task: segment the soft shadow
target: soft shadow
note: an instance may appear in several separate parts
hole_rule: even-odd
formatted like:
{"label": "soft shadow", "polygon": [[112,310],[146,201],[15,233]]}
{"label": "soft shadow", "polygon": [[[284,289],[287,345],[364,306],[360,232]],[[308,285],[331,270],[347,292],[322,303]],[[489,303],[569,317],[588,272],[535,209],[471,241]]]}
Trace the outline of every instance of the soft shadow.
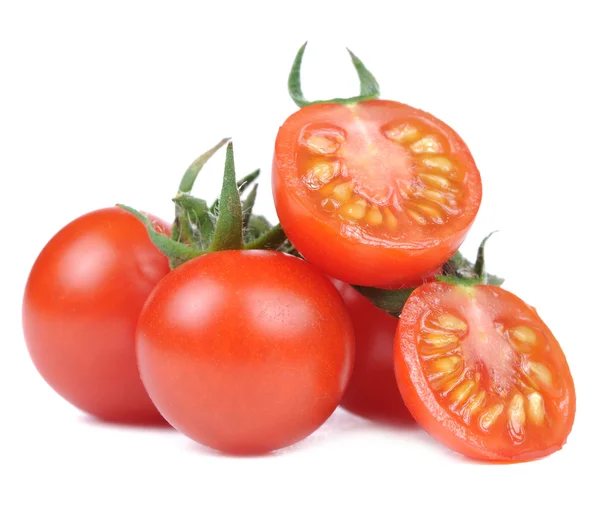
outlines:
{"label": "soft shadow", "polygon": [[168,422],[162,418],[158,419],[137,421],[114,421],[83,414],[79,419],[80,422],[91,426],[105,428],[139,429],[174,431],[173,427]]}
{"label": "soft shadow", "polygon": [[309,448],[326,442],[327,438],[334,436],[338,439],[341,435],[359,430],[367,430],[372,428],[372,422],[349,413],[338,408],[321,427],[304,439],[292,445],[280,449],[265,453],[255,454],[233,454],[222,452],[189,440],[193,450],[206,456],[232,458],[245,459],[268,458],[273,458],[298,451],[304,450]]}

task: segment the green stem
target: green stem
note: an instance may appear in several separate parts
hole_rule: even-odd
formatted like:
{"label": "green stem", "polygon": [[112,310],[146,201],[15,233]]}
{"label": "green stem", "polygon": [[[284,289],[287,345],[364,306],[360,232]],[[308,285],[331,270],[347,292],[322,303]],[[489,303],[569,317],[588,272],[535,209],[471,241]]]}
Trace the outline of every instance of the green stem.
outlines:
{"label": "green stem", "polygon": [[235,169],[233,151],[233,146],[230,141],[227,147],[227,151],[223,184],[219,204],[219,210],[213,239],[209,249],[210,252],[222,250],[237,250],[242,249],[243,245],[242,212],[242,207],[238,188],[235,176]]}
{"label": "green stem", "polygon": [[268,250],[277,250],[282,244],[286,242],[287,238],[280,224],[278,224],[264,233],[259,237],[249,243],[245,244],[244,249],[249,250],[261,249]]}
{"label": "green stem", "polygon": [[359,78],[360,84],[360,95],[348,98],[336,98],[328,100],[308,101],[304,96],[301,84],[301,67],[303,58],[307,43],[304,43],[298,52],[292,66],[288,79],[288,91],[293,101],[301,108],[312,104],[325,103],[351,104],[366,100],[378,98],[380,94],[379,86],[377,81],[371,72],[367,69],[362,61],[353,53],[348,49],[351,59]]}

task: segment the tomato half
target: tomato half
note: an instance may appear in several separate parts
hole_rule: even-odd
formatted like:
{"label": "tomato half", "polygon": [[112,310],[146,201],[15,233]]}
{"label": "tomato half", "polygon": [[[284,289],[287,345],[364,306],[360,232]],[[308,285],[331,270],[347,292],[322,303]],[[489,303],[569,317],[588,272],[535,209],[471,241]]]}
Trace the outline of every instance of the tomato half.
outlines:
{"label": "tomato half", "polygon": [[320,267],[326,274],[349,283],[382,288],[396,288],[407,282],[433,272],[452,256],[464,239],[477,213],[481,199],[481,182],[479,172],[465,143],[450,127],[428,113],[400,103],[381,100],[371,100],[353,104],[315,104],[303,108],[288,118],[279,131],[276,141],[272,175],[275,205],[283,228],[294,245],[307,260]]}
{"label": "tomato half", "polygon": [[561,448],[572,428],[575,411],[575,389],[567,362],[558,342],[533,308],[511,293],[498,287],[486,285],[466,287],[442,283],[431,283],[418,288],[407,301],[401,316],[395,342],[395,368],[398,385],[408,409],[423,428],[451,448],[470,457],[500,461],[523,461],[545,456]]}
{"label": "tomato half", "polygon": [[[132,215],[118,208],[108,208],[92,212],[76,219],[59,231],[42,250],[31,271],[26,286],[23,303],[23,328],[28,350],[39,373],[56,392],[81,410],[105,420],[123,422],[152,422],[163,420],[145,391],[138,372],[135,351],[135,328],[142,305],[157,282],[169,272],[168,261],[152,244],[143,225]],[[166,232],[169,226],[157,219],[153,219],[155,226]]]}
{"label": "tomato half", "polygon": [[175,269],[158,284],[145,305],[140,317],[136,338],[140,374],[152,399],[166,419],[177,429],[197,442],[222,451],[239,454],[263,453],[290,445],[309,435],[325,421],[339,404],[351,373],[354,354],[354,339],[350,317],[339,294],[331,282],[312,265],[296,257],[269,251],[222,251],[195,258]]}

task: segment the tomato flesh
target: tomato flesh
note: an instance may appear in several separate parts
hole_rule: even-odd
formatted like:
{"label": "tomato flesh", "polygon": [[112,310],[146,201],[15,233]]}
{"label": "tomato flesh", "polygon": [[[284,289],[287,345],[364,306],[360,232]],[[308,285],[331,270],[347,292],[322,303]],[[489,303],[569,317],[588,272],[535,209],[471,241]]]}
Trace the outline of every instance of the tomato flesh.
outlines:
{"label": "tomato flesh", "polygon": [[[119,208],[106,208],[83,215],[60,230],[41,251],[29,275],[23,301],[23,330],[29,353],[40,374],[57,393],[81,410],[105,420],[119,422],[164,422],[143,386],[137,367],[134,337],[137,320],[144,302],[158,281],[170,271],[168,261],[151,242],[143,225],[132,215]],[[168,233],[168,224],[153,218],[155,228]]]}
{"label": "tomato flesh", "polygon": [[402,283],[433,272],[456,251],[474,220],[481,200],[481,185],[479,173],[465,144],[451,128],[429,114],[399,103],[379,99],[350,105],[321,104],[305,107],[290,117],[280,129],[276,143],[273,173],[275,203],[282,226],[297,249],[308,259],[333,277],[354,284],[383,287],[399,287]]}
{"label": "tomato flesh", "polygon": [[397,383],[407,406],[414,417],[424,428],[451,448],[470,457],[498,461],[528,460],[548,455],[562,447],[572,427],[575,411],[575,390],[567,362],[558,342],[533,308],[511,293],[498,287],[485,285],[465,287],[442,283],[431,283],[418,288],[407,301],[400,319],[395,341],[395,368]]}
{"label": "tomato flesh", "polygon": [[209,254],[189,261],[168,274],[154,290],[141,313],[136,336],[140,375],[153,401],[164,416],[175,428],[199,443],[228,453],[243,454],[263,453],[290,445],[309,435],[325,421],[339,404],[351,373],[354,355],[354,338],[350,318],[342,300],[332,283],[312,265],[298,258],[275,252],[263,251],[226,251]]}

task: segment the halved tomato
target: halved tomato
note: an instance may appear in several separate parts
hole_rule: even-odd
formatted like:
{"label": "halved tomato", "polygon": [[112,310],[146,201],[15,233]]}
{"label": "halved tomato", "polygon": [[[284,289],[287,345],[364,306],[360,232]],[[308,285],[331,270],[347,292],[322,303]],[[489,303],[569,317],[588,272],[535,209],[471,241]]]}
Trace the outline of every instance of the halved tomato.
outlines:
{"label": "halved tomato", "polygon": [[349,104],[323,103],[306,106],[288,118],[278,133],[273,166],[273,186],[276,209],[282,226],[292,243],[305,258],[331,276],[349,283],[382,288],[393,288],[432,272],[450,258],[464,239],[477,213],[481,199],[481,182],[479,172],[465,143],[451,128],[430,114],[398,102],[379,100],[370,100]]}
{"label": "halved tomato", "polygon": [[424,429],[449,447],[465,455],[480,459],[502,461],[524,461],[546,456],[562,447],[573,425],[575,410],[575,390],[568,364],[558,342],[533,308],[511,293],[496,286],[480,285],[469,287],[443,283],[431,283],[418,288],[409,298],[403,310],[395,339],[394,353],[396,379],[406,406]]}

